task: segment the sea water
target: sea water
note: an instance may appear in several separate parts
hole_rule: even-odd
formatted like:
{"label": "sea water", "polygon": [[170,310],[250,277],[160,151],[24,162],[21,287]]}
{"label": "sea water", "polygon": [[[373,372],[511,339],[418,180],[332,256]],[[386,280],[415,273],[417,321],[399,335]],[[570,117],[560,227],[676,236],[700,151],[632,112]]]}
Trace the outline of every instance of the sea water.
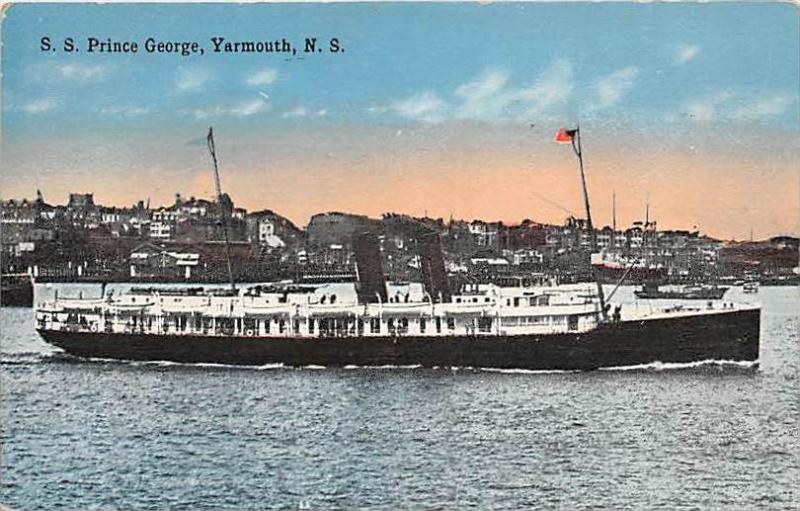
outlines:
{"label": "sea water", "polygon": [[[800,504],[800,338],[800,289],[762,287],[757,295],[743,295],[739,289],[729,290],[726,301],[758,300],[763,304],[760,360],[758,365],[715,362],[679,366],[667,364],[589,372],[496,371],[489,368],[287,368],[277,364],[259,367],[75,360],[44,344],[35,333],[31,309],[0,309],[0,360],[2,451],[0,462],[0,503],[22,510],[55,509],[441,509],[797,509]],[[655,306],[633,298],[632,288],[624,288],[616,297],[626,308]],[[100,292],[89,286],[63,286],[65,294],[83,288],[87,297]],[[53,290],[37,289],[37,297]]]}

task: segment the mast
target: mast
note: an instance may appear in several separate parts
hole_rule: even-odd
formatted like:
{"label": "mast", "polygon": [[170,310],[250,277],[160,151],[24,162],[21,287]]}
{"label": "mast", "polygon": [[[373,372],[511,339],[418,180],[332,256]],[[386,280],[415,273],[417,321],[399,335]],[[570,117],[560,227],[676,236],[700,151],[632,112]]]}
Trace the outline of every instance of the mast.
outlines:
{"label": "mast", "polygon": [[220,213],[224,236],[227,269],[231,290],[235,292],[236,288],[232,270],[232,264],[231,260],[230,247],[226,209],[223,205],[223,198],[217,160],[213,135],[213,128],[210,126],[207,138],[208,147],[213,161],[214,173],[217,196],[217,201],[220,209]]}
{"label": "mast", "polygon": [[617,227],[616,220],[616,194],[614,190],[612,193],[612,227],[615,234],[616,232]]}
{"label": "mast", "polygon": [[589,230],[591,242],[590,263],[596,284],[600,301],[602,318],[607,320],[606,306],[604,292],[596,270],[591,264],[591,256],[597,249],[597,241],[591,217],[590,205],[582,155],[581,134],[579,125],[577,125],[571,141],[573,150],[578,159],[580,171],[581,180],[587,224],[587,229]]}
{"label": "mast", "polygon": [[616,242],[617,224],[616,219],[617,221],[616,214],[616,195],[615,190],[612,193],[612,225],[611,246],[612,252],[616,252]]}
{"label": "mast", "polygon": [[645,267],[646,272],[650,264],[648,256],[648,248],[649,228],[650,224],[649,219],[649,191],[646,196],[646,207],[644,228],[643,233],[642,256],[642,260]]}
{"label": "mast", "polygon": [[578,124],[572,146],[575,153],[578,158],[581,178],[587,225],[590,235],[591,248],[592,252],[596,252],[596,235],[594,231],[590,209],[590,204],[588,194],[582,155],[581,134],[580,129]]}

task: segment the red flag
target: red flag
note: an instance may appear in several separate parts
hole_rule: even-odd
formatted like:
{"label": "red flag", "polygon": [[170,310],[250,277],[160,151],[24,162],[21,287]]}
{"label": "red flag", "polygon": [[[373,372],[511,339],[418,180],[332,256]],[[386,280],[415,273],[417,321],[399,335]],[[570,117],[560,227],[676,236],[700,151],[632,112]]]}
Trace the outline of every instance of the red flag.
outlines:
{"label": "red flag", "polygon": [[569,130],[562,128],[558,130],[558,131],[555,137],[555,142],[560,143],[572,143],[577,132],[577,129]]}

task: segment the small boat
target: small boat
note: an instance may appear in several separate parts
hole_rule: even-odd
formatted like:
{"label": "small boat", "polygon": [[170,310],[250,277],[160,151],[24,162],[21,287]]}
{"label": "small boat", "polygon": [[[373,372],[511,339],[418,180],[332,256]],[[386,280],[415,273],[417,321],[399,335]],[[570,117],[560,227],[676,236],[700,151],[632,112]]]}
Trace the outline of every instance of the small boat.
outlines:
{"label": "small boat", "polygon": [[748,281],[742,284],[742,288],[743,292],[749,294],[753,294],[758,293],[759,289],[759,285],[758,281]]}
{"label": "small boat", "polygon": [[722,298],[729,288],[715,285],[698,285],[676,286],[665,289],[661,288],[657,283],[650,282],[643,285],[642,289],[634,292],[636,297],[646,299],[692,299],[713,300]]}
{"label": "small boat", "polygon": [[25,273],[19,274],[3,274],[0,278],[0,301],[3,307],[33,307],[33,283],[31,277]]}

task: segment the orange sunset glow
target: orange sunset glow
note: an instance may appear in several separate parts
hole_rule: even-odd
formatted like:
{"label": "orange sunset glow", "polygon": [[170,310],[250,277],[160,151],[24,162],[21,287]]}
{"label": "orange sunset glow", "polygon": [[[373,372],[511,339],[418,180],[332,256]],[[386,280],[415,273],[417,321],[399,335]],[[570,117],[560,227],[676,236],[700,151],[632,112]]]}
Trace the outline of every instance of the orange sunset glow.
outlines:
{"label": "orange sunset glow", "polygon": [[[513,224],[526,219],[559,224],[570,214],[583,217],[577,162],[569,147],[552,143],[550,131],[532,134],[522,129],[470,126],[467,131],[435,135],[435,129],[378,129],[367,135],[360,129],[339,127],[334,130],[305,131],[301,138],[294,133],[226,137],[226,129],[218,132],[223,187],[239,206],[252,210],[271,208],[303,226],[315,212],[344,211],[376,216],[389,211],[446,218],[498,220]],[[646,204],[649,200],[651,217],[664,229],[694,229],[726,239],[762,236],[798,232],[798,172],[786,151],[723,152],[708,144],[660,147],[656,141],[616,144],[605,135],[585,130],[585,161],[595,223],[600,226],[612,223],[612,193],[616,192],[618,227],[644,218]],[[214,197],[210,161],[203,145],[187,144],[182,137],[162,138],[132,147],[122,137],[99,146],[79,140],[61,144],[47,144],[47,154],[32,147],[22,155],[13,150],[7,156],[40,171],[30,182],[3,182],[4,197],[30,197],[40,188],[50,202],[62,202],[70,191],[93,191],[99,203],[122,206],[149,198],[153,206],[172,203],[175,194]],[[97,180],[101,173],[116,176],[111,180]],[[360,147],[344,141],[361,140]]]}

